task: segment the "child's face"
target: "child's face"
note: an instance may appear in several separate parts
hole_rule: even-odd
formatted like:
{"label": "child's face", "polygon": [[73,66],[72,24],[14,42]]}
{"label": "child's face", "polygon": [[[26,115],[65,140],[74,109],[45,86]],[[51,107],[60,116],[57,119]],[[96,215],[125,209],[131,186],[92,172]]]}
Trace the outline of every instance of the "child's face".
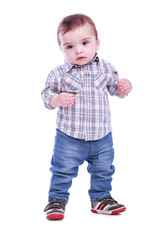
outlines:
{"label": "child's face", "polygon": [[62,51],[64,55],[70,63],[76,65],[81,65],[79,66],[85,65],[91,61],[94,57],[96,52],[99,48],[99,40],[97,40],[91,26],[87,23],[85,25],[72,31],[70,31],[64,34],[64,36],[60,31],[59,35],[60,41],[61,42],[60,46]]}

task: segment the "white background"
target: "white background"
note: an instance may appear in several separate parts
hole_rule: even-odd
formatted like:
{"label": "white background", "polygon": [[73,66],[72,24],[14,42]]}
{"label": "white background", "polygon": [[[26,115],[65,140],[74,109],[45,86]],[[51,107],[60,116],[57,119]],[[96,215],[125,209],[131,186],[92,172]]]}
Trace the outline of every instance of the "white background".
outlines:
{"label": "white background", "polygon": [[[160,180],[159,173],[160,150],[159,141],[160,131],[159,124],[160,120],[159,109],[159,80],[160,47],[159,24],[160,20],[158,0],[107,0],[91,1],[83,0],[79,1],[71,0],[56,1],[52,0],[2,0],[0,4],[0,35],[0,102],[1,120],[0,128],[1,147],[0,154],[0,196],[1,239],[61,239],[119,239],[131,240],[136,239],[160,239],[159,229],[159,184]],[[66,216],[63,221],[50,222],[46,220],[43,212],[47,199],[50,177],[49,167],[54,141],[56,111],[50,111],[44,108],[41,98],[41,92],[44,86],[47,76],[51,70],[59,64],[63,64],[64,58],[57,44],[56,35],[57,25],[64,16],[75,13],[83,13],[90,16],[95,22],[97,27],[101,44],[99,56],[111,62],[118,69],[120,77],[128,78],[133,83],[133,92],[123,100],[110,96],[115,154],[115,162],[116,172],[113,179],[113,187],[112,196],[126,205],[128,211],[118,216],[109,216],[93,214],[90,211],[90,203],[88,194],[89,182],[89,175],[86,169],[87,163],[80,167],[79,174],[73,182],[69,204],[67,205]]]}

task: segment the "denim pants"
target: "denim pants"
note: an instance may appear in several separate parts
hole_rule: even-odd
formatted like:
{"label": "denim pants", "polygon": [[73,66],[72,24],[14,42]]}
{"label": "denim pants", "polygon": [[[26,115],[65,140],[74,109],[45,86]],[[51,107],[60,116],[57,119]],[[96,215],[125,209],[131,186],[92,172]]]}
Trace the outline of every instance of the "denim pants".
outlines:
{"label": "denim pants", "polygon": [[78,172],[78,167],[86,161],[89,163],[87,169],[90,174],[90,185],[89,194],[91,202],[94,202],[102,199],[105,197],[110,195],[111,187],[112,176],[115,170],[114,166],[112,164],[114,156],[114,151],[113,147],[112,134],[110,133],[103,138],[99,140],[95,141],[87,141],[79,139],[73,138],[58,130],[57,129],[55,140],[54,150],[51,163],[51,167],[50,169],[52,173],[50,188],[49,193],[49,201],[53,199],[64,199],[67,204],[69,197],[69,189],[72,184],[72,179],[77,176]]}

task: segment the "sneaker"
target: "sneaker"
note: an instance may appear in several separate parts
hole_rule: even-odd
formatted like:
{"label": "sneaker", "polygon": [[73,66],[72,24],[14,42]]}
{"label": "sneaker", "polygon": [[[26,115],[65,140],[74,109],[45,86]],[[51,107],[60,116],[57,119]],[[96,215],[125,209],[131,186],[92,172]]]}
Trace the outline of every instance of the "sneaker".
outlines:
{"label": "sneaker", "polygon": [[44,211],[46,214],[46,218],[49,220],[62,220],[64,218],[65,208],[66,202],[64,200],[60,199],[54,199],[50,201],[44,210]]}
{"label": "sneaker", "polygon": [[100,201],[94,202],[92,202],[92,207],[91,212],[96,213],[106,214],[111,215],[118,214],[125,211],[126,209],[126,207],[124,205],[120,204],[110,196],[109,196],[105,198]]}

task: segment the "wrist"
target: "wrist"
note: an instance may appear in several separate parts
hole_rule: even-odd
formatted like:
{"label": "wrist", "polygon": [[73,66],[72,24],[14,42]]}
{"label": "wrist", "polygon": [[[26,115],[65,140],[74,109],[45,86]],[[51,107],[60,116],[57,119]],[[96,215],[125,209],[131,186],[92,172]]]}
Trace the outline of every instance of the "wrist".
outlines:
{"label": "wrist", "polygon": [[59,99],[59,94],[57,94],[53,96],[50,101],[50,106],[54,108],[59,107],[60,106]]}

